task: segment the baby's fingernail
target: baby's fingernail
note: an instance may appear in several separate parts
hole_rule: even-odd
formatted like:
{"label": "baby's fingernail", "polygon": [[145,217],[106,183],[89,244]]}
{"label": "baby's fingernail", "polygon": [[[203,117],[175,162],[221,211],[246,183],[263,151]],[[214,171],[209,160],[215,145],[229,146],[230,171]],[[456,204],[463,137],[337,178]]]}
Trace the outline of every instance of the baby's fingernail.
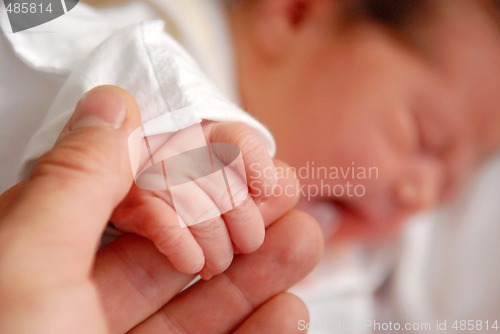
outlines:
{"label": "baby's fingernail", "polygon": [[82,97],[78,103],[74,114],[72,118],[70,129],[75,130],[86,127],[103,126],[118,128],[125,120],[127,113],[127,108],[126,103],[122,96],[117,92],[110,88],[102,87],[98,87],[89,91]]}
{"label": "baby's fingernail", "polygon": [[270,197],[266,197],[264,198],[256,199],[255,202],[258,206],[264,206],[267,201],[269,198]]}
{"label": "baby's fingernail", "polygon": [[274,171],[271,174],[269,181],[272,189],[274,189],[277,185],[278,187],[279,181],[279,174],[277,169],[276,166],[272,166],[274,167]]}
{"label": "baby's fingernail", "polygon": [[199,275],[201,278],[202,279],[206,281],[210,280],[214,275],[208,270],[205,268],[201,271],[200,271]]}
{"label": "baby's fingernail", "polygon": [[265,172],[265,183],[262,188],[264,188],[260,191],[263,191],[262,196],[259,196],[259,203],[257,204],[263,205],[265,201],[273,196],[276,192],[276,188],[278,187],[279,183],[279,179],[277,170],[275,166],[273,165],[271,170]]}

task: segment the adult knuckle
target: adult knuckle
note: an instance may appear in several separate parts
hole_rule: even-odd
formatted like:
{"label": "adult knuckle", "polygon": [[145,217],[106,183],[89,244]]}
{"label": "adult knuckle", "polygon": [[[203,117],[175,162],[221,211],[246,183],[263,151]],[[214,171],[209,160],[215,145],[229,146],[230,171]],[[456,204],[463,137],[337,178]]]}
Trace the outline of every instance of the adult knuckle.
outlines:
{"label": "adult knuckle", "polygon": [[71,180],[75,177],[80,177],[90,175],[93,177],[98,177],[106,174],[106,181],[110,182],[117,177],[115,173],[106,173],[106,169],[111,167],[109,153],[104,150],[98,146],[88,147],[78,142],[70,141],[59,144],[56,149],[49,151],[40,158],[30,174],[30,178],[56,177],[62,182],[65,180]]}

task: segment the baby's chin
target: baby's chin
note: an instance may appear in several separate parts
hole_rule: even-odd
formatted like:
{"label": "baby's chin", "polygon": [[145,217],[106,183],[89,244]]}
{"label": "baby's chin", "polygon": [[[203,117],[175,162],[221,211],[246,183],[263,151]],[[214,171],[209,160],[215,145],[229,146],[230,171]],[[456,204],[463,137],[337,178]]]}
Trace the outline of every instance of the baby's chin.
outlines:
{"label": "baby's chin", "polygon": [[370,210],[362,205],[354,205],[333,199],[318,198],[309,200],[302,199],[299,203],[298,208],[307,212],[317,220],[322,228],[326,242],[331,243],[348,241],[368,243],[373,243],[384,242],[392,238],[397,234],[405,217],[394,214],[387,214],[379,213],[375,214]]}

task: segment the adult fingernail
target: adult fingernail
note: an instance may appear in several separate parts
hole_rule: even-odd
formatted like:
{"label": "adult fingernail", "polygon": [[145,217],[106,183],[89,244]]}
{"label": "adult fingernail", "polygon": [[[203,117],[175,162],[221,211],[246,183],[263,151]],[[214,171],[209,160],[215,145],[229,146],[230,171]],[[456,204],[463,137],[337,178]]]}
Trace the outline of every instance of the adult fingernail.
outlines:
{"label": "adult fingernail", "polygon": [[77,105],[70,128],[71,130],[75,130],[88,127],[103,126],[118,128],[125,120],[127,113],[127,109],[126,102],[120,94],[111,88],[103,87],[97,87],[86,93],[80,100]]}

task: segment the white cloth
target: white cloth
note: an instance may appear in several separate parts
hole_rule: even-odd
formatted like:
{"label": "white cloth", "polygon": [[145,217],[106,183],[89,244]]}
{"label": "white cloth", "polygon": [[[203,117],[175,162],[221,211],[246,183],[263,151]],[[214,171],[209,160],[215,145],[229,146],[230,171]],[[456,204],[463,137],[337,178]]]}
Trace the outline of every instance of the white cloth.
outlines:
{"label": "white cloth", "polygon": [[141,3],[135,3],[113,11],[117,15],[110,15],[111,11],[106,10],[101,13],[80,3],[67,14],[47,23],[24,32],[12,34],[6,11],[0,10],[0,53],[2,57],[0,64],[0,153],[0,193],[17,182],[17,171],[23,154],[29,140],[40,127],[54,99],[74,66],[94,48],[117,29],[154,17],[158,17],[157,13],[152,12],[151,8]]}

